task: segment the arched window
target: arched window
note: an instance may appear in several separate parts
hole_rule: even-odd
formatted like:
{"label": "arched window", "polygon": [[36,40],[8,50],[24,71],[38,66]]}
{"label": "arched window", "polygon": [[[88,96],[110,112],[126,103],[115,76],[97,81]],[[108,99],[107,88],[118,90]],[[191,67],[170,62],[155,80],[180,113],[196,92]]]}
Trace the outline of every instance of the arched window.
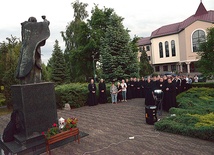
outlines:
{"label": "arched window", "polygon": [[165,43],[165,51],[166,57],[169,57],[169,45],[167,40]]}
{"label": "arched window", "polygon": [[171,48],[172,56],[176,56],[175,43],[175,41],[173,39],[171,42]]}
{"label": "arched window", "polygon": [[163,46],[161,41],[159,44],[159,52],[160,58],[163,58]]}
{"label": "arched window", "polygon": [[196,30],[192,35],[192,42],[193,52],[199,52],[199,48],[200,44],[201,43],[205,42],[205,32],[202,30]]}

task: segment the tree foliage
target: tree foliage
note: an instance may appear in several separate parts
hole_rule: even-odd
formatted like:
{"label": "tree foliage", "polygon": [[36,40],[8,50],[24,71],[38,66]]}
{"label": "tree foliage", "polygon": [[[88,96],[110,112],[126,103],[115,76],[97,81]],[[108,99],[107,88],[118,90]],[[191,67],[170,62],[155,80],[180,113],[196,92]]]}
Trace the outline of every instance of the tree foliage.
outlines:
{"label": "tree foliage", "polygon": [[20,52],[21,44],[20,40],[15,37],[11,36],[11,38],[6,38],[7,41],[2,41],[4,42],[0,43],[0,70],[1,74],[0,75],[1,85],[5,86],[4,87],[4,89],[3,93],[6,99],[6,103],[8,107],[12,107],[11,92],[11,85],[17,84],[18,82],[18,81],[15,77],[15,73],[18,60],[18,56]]}
{"label": "tree foliage", "polygon": [[136,52],[135,51],[133,47],[135,47],[130,41],[130,37],[128,33],[128,30],[124,29],[124,27],[122,23],[123,19],[115,14],[114,12],[110,17],[108,21],[108,23],[105,34],[104,35],[101,39],[101,46],[100,51],[101,57],[101,61],[103,73],[103,77],[107,80],[119,79],[126,78],[132,76],[137,76],[137,69],[138,69]]}
{"label": "tree foliage", "polygon": [[66,70],[66,66],[64,56],[62,50],[61,50],[57,40],[56,40],[54,45],[54,49],[52,55],[51,61],[49,61],[49,66],[51,69],[51,81],[55,82],[57,84],[61,84],[66,82],[67,80]]}
{"label": "tree foliage", "polygon": [[92,50],[90,50],[89,38],[90,34],[90,30],[87,23],[84,20],[88,17],[88,13],[86,10],[87,4],[78,1],[78,0],[71,4],[74,10],[74,20],[70,22],[68,26],[66,27],[66,31],[61,33],[64,41],[65,41],[65,46],[66,48],[64,53],[65,55],[66,65],[68,69],[69,67],[69,76],[71,80],[71,81],[75,82],[76,81],[85,81],[88,77],[92,75],[93,71],[92,57],[91,56]]}
{"label": "tree foliage", "polygon": [[[112,62],[119,62],[119,59],[123,59],[120,64],[111,64],[117,66],[115,74],[120,77],[138,76],[138,70],[136,54],[137,54],[136,45],[132,42],[130,42],[130,37],[127,30],[124,29],[122,22],[123,18],[117,16],[113,9],[109,8],[98,9],[98,5],[95,5],[91,12],[92,13],[91,18],[86,21],[88,14],[86,10],[87,4],[81,3],[77,0],[72,5],[74,12],[74,19],[68,25],[65,32],[62,32],[62,36],[65,43],[65,56],[67,68],[69,68],[69,74],[72,82],[78,81],[79,82],[87,80],[90,77],[94,77],[94,69],[96,70],[96,74],[98,74],[108,78],[113,75],[107,75],[111,69],[107,67],[112,67],[109,62],[106,62],[106,66],[100,62],[105,60],[108,56],[108,52],[100,52],[106,50],[111,47],[111,52],[119,52],[119,58],[115,55],[110,59],[118,59]],[[106,40],[109,36],[112,41]],[[100,67],[96,68],[97,64],[101,64]],[[120,58],[122,52],[126,53]],[[108,68],[109,71],[104,71]],[[100,41],[102,37],[104,40]],[[111,32],[113,33],[111,37]],[[109,54],[112,55],[112,53]]]}
{"label": "tree foliage", "polygon": [[208,76],[210,75],[214,75],[214,29],[213,27],[208,29],[206,42],[202,43],[200,46],[200,51],[202,51],[198,53],[201,57],[199,61],[198,60],[199,71],[203,73],[203,74]]}
{"label": "tree foliage", "polygon": [[140,60],[139,65],[139,69],[140,67],[139,73],[141,77],[144,76],[152,74],[154,71],[153,67],[151,66],[149,62],[147,53],[146,52],[144,47],[143,50],[141,52]]}

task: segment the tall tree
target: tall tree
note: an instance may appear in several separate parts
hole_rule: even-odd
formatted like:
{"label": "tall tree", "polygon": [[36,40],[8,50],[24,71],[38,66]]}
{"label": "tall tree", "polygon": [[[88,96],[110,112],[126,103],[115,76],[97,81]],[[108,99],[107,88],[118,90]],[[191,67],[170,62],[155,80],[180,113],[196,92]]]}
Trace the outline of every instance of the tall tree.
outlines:
{"label": "tall tree", "polygon": [[87,4],[81,2],[81,4],[78,0],[71,4],[74,10],[74,21],[70,22],[66,29],[66,31],[61,33],[64,41],[65,41],[65,50],[64,55],[65,53],[66,64],[69,69],[71,80],[72,81],[85,81],[85,79],[89,76],[91,76],[93,68],[92,65],[92,59],[91,55],[92,51],[88,50],[89,45],[88,42],[89,42],[90,30],[87,23],[84,20],[88,17],[88,13],[86,10]]}
{"label": "tall tree", "polygon": [[17,38],[12,36],[5,39],[8,40],[1,43],[0,44],[0,69],[1,73],[0,75],[1,85],[5,86],[4,87],[4,91],[3,92],[6,99],[6,103],[8,107],[12,107],[11,92],[11,85],[19,83],[18,82],[18,81],[15,77],[15,73],[18,60],[18,56],[20,52],[21,45],[21,41]]}
{"label": "tall tree", "polygon": [[152,74],[154,71],[153,67],[151,66],[149,62],[147,53],[146,52],[144,47],[141,52],[140,60],[139,65],[139,70],[140,68],[139,73],[139,74],[141,77],[144,76]]}
{"label": "tall tree", "polygon": [[130,41],[130,37],[128,33],[128,30],[124,29],[124,27],[122,23],[123,19],[115,14],[114,12],[110,17],[108,23],[105,34],[101,39],[101,46],[100,51],[101,57],[101,61],[103,72],[103,77],[107,80],[126,78],[132,76],[137,76],[138,67],[137,60],[137,54],[134,50],[133,45]]}
{"label": "tall tree", "polygon": [[52,60],[50,64],[51,70],[51,80],[57,84],[61,84],[66,82],[67,80],[66,70],[66,66],[64,56],[62,50],[61,50],[59,45],[58,40],[56,40],[54,45],[54,49],[53,51],[51,60]]}
{"label": "tall tree", "polygon": [[206,42],[202,43],[200,46],[200,51],[202,51],[198,53],[201,57],[199,61],[198,60],[199,71],[203,73],[203,74],[208,76],[213,75],[214,75],[214,27],[208,29],[207,34]]}

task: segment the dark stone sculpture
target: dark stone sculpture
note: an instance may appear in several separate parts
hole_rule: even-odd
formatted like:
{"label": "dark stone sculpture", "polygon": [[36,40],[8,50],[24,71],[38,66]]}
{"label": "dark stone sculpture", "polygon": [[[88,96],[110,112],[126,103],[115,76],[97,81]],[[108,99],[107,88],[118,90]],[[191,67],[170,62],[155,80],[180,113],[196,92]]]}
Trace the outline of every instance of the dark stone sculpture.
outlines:
{"label": "dark stone sculpture", "polygon": [[42,82],[41,81],[41,69],[42,71],[41,64],[41,49],[40,47],[45,45],[46,40],[50,35],[49,24],[49,22],[44,15],[42,17],[44,21],[42,22],[37,22],[36,18],[35,17],[31,17],[26,21],[22,23],[21,22],[22,28],[22,33],[21,31],[22,37],[22,46],[21,48],[19,60],[16,72],[16,78],[20,79],[21,80],[21,84],[36,83]]}

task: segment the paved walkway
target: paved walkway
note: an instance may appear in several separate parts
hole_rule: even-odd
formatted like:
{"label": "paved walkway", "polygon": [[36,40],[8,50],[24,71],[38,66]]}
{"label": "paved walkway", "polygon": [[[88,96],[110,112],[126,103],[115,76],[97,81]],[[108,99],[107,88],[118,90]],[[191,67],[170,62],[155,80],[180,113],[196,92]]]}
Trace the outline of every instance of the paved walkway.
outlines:
{"label": "paved walkway", "polygon": [[[145,116],[144,99],[134,99],[127,102],[120,103],[116,105],[110,104],[102,104],[92,107],[87,106],[76,109],[69,110],[58,110],[58,117],[62,117],[66,118],[70,116],[74,116],[79,119],[78,126],[80,130],[89,134],[90,135],[80,139],[80,144],[72,142],[63,146],[52,150],[52,155],[214,155],[214,143],[209,141],[202,140],[163,132],[155,131],[153,125],[149,125],[145,123]],[[4,132],[3,131],[3,125],[6,125],[9,119],[9,115],[1,117],[0,129],[0,133]],[[134,139],[129,140],[129,137],[134,137]],[[162,117],[168,115],[165,112]],[[46,153],[42,154],[45,155]]]}

